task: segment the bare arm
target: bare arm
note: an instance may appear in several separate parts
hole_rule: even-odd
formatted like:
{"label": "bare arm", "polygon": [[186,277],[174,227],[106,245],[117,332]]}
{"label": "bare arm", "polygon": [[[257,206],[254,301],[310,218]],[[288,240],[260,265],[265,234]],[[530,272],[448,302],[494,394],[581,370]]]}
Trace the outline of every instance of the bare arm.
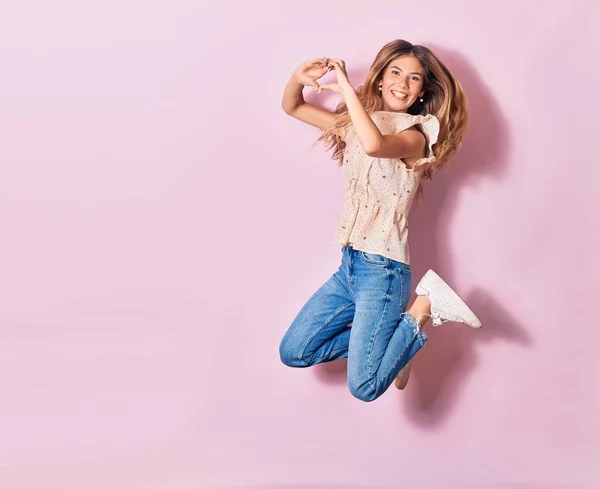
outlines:
{"label": "bare arm", "polygon": [[418,130],[406,130],[394,135],[382,135],[379,129],[366,111],[358,98],[357,93],[353,90],[345,95],[345,99],[355,132],[363,149],[368,156],[381,158],[400,159],[421,156],[425,146],[425,138]]}
{"label": "bare arm", "polygon": [[408,130],[392,135],[383,135],[363,106],[348,79],[343,61],[339,60],[332,60],[331,63],[335,68],[338,79],[337,83],[322,86],[321,88],[326,88],[334,90],[342,95],[347,106],[349,115],[357,137],[365,153],[373,157],[399,159],[418,157],[422,155],[425,147],[425,138],[418,130]]}
{"label": "bare arm", "polygon": [[316,80],[324,75],[329,69],[326,58],[320,58],[318,59],[309,61],[300,66],[292,75],[285,88],[282,101],[282,107],[285,113],[299,120],[323,130],[327,129],[335,120],[337,115],[327,110],[306,102],[303,97],[303,90],[304,86],[311,86],[317,89],[319,86]]}

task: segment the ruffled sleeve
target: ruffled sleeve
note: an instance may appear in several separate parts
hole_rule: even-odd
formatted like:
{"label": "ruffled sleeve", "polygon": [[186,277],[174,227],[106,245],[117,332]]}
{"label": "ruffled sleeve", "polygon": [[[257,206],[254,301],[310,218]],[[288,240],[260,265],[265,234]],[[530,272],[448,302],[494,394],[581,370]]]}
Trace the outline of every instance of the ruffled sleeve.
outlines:
{"label": "ruffled sleeve", "polygon": [[[437,142],[439,134],[440,126],[439,120],[433,114],[421,115],[413,115],[401,112],[381,111],[376,111],[370,116],[383,135],[397,134],[415,125],[420,124],[427,143],[426,155],[415,163],[415,167],[424,164],[433,162],[437,159],[433,156],[433,151],[432,146]],[[348,142],[355,137],[355,133],[354,128],[350,125],[346,129],[342,138],[343,141]]]}
{"label": "ruffled sleeve", "polygon": [[420,124],[426,139],[427,144],[427,148],[425,157],[420,159],[415,163],[415,167],[421,165],[434,162],[437,159],[433,155],[433,151],[432,146],[437,142],[440,129],[440,124],[438,118],[431,114],[424,116],[413,116],[414,124]]}
{"label": "ruffled sleeve", "polygon": [[439,121],[436,116],[430,114],[424,115],[412,115],[407,113],[380,111],[374,113],[372,117],[374,121],[383,134],[397,134],[415,125],[420,124],[427,143],[426,155],[415,163],[415,167],[422,164],[434,162],[435,160],[432,147],[438,140],[440,125]]}

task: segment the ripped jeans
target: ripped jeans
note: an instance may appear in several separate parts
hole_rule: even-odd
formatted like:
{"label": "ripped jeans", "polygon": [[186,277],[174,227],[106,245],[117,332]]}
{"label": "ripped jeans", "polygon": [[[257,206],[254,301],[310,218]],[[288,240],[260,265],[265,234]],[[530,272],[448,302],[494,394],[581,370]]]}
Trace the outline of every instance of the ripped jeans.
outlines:
{"label": "ripped jeans", "polygon": [[342,248],[342,261],[338,270],[316,292],[301,309],[282,339],[279,350],[282,362],[291,367],[308,367],[316,364],[348,357],[347,380],[349,389],[354,397],[367,402],[375,400],[385,392],[398,373],[427,341],[427,336],[420,328],[415,318],[405,311],[412,291],[410,266],[379,255],[366,253],[347,246]]}

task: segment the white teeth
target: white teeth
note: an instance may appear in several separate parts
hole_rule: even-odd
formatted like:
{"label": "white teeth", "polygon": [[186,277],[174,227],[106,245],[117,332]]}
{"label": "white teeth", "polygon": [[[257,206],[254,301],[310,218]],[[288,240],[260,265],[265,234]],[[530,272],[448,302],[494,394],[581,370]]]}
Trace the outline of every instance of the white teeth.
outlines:
{"label": "white teeth", "polygon": [[399,92],[393,91],[392,92],[393,94],[398,97],[403,98],[407,98],[409,97],[405,94]]}

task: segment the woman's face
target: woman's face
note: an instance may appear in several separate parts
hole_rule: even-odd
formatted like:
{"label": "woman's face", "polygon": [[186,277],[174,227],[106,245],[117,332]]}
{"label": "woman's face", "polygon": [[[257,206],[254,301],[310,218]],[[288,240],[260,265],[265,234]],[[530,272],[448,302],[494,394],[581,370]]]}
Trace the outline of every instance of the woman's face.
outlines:
{"label": "woman's face", "polygon": [[424,70],[419,60],[414,55],[403,55],[392,60],[389,64],[383,75],[380,85],[381,89],[380,93],[382,97],[383,101],[384,110],[389,111],[402,112],[406,112],[411,105],[423,94],[423,88]]}

